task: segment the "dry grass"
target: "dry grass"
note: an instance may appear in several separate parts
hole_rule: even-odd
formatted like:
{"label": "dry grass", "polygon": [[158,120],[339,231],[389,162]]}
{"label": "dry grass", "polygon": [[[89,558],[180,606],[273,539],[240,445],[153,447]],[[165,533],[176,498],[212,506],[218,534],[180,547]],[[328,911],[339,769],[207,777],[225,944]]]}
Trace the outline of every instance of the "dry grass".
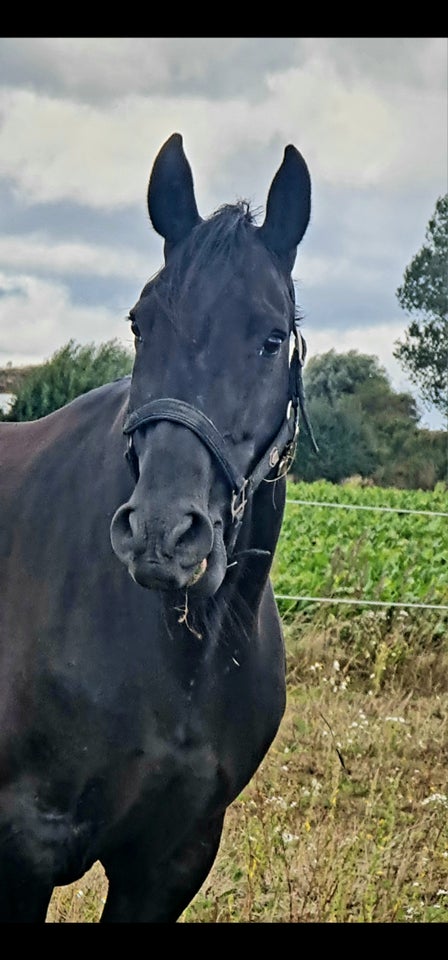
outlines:
{"label": "dry grass", "polygon": [[[255,778],[228,811],[220,851],[206,883],[180,919],[181,923],[298,922],[345,923],[448,922],[448,624],[422,613],[415,621],[378,614],[342,620],[327,610],[317,624],[294,619],[285,625],[288,654],[288,708],[278,736]],[[98,863],[80,883],[54,891],[47,922],[96,922],[108,887]]]}

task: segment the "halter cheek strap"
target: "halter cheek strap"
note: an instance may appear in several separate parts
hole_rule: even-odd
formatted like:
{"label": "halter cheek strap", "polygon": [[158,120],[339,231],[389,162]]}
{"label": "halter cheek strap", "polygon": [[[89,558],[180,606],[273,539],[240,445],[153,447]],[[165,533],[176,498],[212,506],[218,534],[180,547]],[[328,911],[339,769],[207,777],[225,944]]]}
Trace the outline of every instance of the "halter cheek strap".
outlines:
{"label": "halter cheek strap", "polygon": [[235,469],[228,456],[225,441],[214,424],[202,411],[183,401],[173,398],[161,398],[150,401],[128,415],[122,430],[128,437],[126,456],[135,480],[139,477],[138,461],[133,444],[133,433],[142,426],[152,422],[167,420],[183,425],[196,434],[219,464],[231,490],[231,512],[233,528],[228,549],[229,557],[236,542],[247,502],[259,485],[273,469],[277,468],[276,478],[286,473],[294,457],[299,425],[299,408],[315,451],[318,449],[306,414],[302,380],[302,369],[306,354],[306,344],[298,328],[298,323],[293,322],[294,346],[289,371],[289,400],[285,418],[279,430],[249,476],[245,477]]}

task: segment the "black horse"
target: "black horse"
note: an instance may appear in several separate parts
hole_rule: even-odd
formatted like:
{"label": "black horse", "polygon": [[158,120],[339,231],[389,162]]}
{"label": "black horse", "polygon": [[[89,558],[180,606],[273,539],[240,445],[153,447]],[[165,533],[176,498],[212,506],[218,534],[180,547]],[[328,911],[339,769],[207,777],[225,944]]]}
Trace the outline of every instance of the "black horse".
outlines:
{"label": "black horse", "polygon": [[164,239],[165,266],[146,285],[129,318],[136,345],[132,376],[95,389],[39,421],[0,424],[0,921],[44,922],[53,888],[79,879],[97,860],[103,864],[109,884],[102,922],[174,922],[204,883],[218,850],[226,810],[252,777],[277,733],[285,705],[285,661],[281,627],[269,575],[283,515],[287,464],[292,456],[301,408],[302,340],[297,328],[291,271],[310,216],[310,180],[305,162],[295,147],[289,144],[269,190],[264,223],[257,228],[247,202],[225,205],[204,221],[197,211],[191,170],[177,132],[163,145],[154,163],[148,188],[148,210],[154,228]]}

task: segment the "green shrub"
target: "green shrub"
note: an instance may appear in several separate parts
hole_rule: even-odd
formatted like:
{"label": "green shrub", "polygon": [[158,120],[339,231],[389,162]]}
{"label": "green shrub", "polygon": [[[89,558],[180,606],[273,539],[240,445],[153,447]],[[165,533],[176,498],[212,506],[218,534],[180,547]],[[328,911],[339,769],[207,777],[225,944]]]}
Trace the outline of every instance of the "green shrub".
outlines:
{"label": "green shrub", "polygon": [[36,420],[58,409],[78,396],[96,387],[129,374],[132,368],[133,356],[129,349],[121,346],[116,339],[99,345],[92,344],[80,345],[71,340],[54,354],[48,361],[32,368],[19,388],[10,410],[1,417],[5,421],[25,421]]}

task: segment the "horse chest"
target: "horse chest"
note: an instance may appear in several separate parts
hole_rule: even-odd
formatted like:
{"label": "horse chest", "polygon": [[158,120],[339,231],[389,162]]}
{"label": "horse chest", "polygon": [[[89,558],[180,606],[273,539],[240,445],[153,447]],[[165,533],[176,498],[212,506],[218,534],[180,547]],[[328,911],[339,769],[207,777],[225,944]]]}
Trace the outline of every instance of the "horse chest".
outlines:
{"label": "horse chest", "polygon": [[270,712],[262,709],[253,684],[248,684],[243,671],[235,686],[235,673],[241,669],[231,658],[231,665],[192,671],[189,681],[172,674],[159,662],[153,673],[130,668],[119,676],[112,671],[79,669],[75,664],[44,671],[34,680],[34,702],[24,705],[20,732],[16,729],[14,753],[20,753],[33,777],[42,783],[57,783],[56,795],[64,797],[67,804],[79,803],[91,784],[101,785],[101,792],[121,797],[123,809],[132,805],[144,793],[157,795],[175,783],[187,792],[198,791],[204,798],[215,791],[218,779],[233,796],[252,771],[246,766],[249,748],[249,766],[265,738],[266,719]]}

